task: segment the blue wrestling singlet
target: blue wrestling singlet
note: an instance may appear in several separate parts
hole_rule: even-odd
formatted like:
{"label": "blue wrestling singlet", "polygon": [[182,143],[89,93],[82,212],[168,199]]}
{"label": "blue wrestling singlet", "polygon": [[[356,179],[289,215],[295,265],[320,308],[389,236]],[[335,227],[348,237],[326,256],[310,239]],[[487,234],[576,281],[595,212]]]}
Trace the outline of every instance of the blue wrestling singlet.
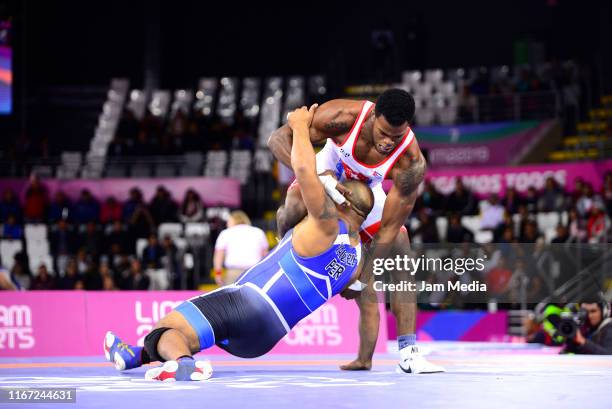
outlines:
{"label": "blue wrestling singlet", "polygon": [[215,344],[236,356],[245,357],[255,357],[266,353],[294,326],[347,286],[358,266],[361,256],[361,246],[351,247],[346,223],[339,219],[339,233],[332,246],[320,255],[312,257],[302,257],[296,254],[291,243],[293,229],[288,231],[284,238],[264,259],[241,275],[236,283],[188,300],[175,309],[188,320],[198,335],[202,350]]}

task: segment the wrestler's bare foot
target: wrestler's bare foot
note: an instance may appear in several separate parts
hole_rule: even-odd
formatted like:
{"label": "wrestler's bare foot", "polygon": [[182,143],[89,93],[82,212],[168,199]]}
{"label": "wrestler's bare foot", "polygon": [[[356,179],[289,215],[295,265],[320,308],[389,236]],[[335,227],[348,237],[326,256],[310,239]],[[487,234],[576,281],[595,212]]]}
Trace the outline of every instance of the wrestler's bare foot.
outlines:
{"label": "wrestler's bare foot", "polygon": [[341,370],[351,371],[370,370],[372,366],[372,362],[370,361],[363,361],[359,359],[355,359],[355,360],[347,364],[339,366]]}

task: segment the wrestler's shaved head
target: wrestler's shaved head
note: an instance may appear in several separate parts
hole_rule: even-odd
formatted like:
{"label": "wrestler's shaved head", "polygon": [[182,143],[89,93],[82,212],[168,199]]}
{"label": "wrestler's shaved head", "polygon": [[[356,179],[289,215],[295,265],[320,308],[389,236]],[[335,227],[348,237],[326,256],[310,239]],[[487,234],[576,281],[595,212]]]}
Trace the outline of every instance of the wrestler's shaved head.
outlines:
{"label": "wrestler's shaved head", "polygon": [[342,185],[352,192],[350,193],[352,194],[345,196],[353,208],[357,209],[358,213],[365,218],[369,214],[373,207],[374,203],[374,196],[372,191],[366,183],[359,181],[350,179],[342,182]]}

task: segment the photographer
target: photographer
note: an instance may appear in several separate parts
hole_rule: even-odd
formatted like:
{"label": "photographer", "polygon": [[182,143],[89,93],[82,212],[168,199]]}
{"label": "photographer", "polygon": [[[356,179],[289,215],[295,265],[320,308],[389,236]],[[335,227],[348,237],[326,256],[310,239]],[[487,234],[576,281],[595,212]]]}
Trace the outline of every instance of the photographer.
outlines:
{"label": "photographer", "polygon": [[609,305],[605,303],[582,303],[580,308],[587,313],[586,323],[576,332],[575,337],[567,340],[567,345],[564,352],[582,354],[612,355],[612,318],[610,318],[610,312]]}

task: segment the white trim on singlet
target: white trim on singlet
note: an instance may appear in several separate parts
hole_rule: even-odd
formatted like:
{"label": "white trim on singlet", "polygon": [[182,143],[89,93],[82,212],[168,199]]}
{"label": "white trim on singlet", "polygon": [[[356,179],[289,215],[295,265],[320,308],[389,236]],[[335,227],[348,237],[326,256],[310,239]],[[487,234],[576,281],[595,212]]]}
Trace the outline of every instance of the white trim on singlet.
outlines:
{"label": "white trim on singlet", "polygon": [[290,275],[287,275],[282,267],[281,268],[291,286],[293,287],[296,293],[305,307],[311,312],[313,312],[313,311],[304,300],[302,297],[302,296],[297,288],[294,284],[289,276]]}
{"label": "white trim on singlet", "polygon": [[268,291],[271,287],[284,273],[284,272],[280,267],[279,269],[265,284],[262,288],[262,292],[263,291],[267,293]]}
{"label": "white trim on singlet", "polygon": [[[320,296],[326,300],[330,299],[331,293],[331,288],[329,278],[327,275],[323,275],[316,272],[300,264],[295,258],[295,257],[292,251],[291,255],[296,264],[300,267],[305,274],[306,277],[310,282]],[[308,275],[311,275],[324,281],[326,285],[328,291],[328,295],[327,297],[321,293],[316,285],[312,281]]]}
{"label": "white trim on singlet", "polygon": [[351,152],[352,152],[353,145],[356,139],[357,135],[359,135],[367,114],[371,111],[370,110],[374,105],[374,103],[366,100],[362,107],[362,109],[348,137],[340,147],[344,148],[349,147]]}
{"label": "white trim on singlet", "polygon": [[242,285],[249,287],[253,289],[264,298],[273,309],[287,333],[291,330],[287,323],[285,319],[281,313],[276,305],[270,297],[257,286],[249,282]]}

